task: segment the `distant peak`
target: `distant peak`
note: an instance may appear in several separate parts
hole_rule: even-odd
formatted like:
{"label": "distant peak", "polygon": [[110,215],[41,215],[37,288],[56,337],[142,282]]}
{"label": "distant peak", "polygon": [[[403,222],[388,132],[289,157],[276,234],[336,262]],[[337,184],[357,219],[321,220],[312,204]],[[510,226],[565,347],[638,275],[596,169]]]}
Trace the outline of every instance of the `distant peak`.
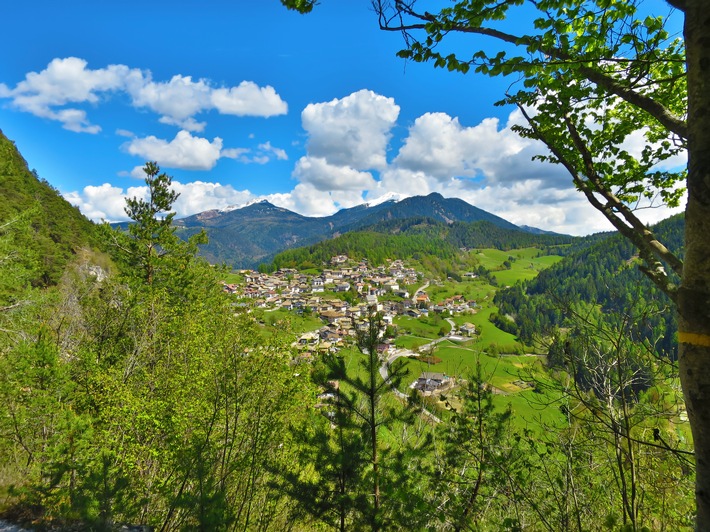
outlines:
{"label": "distant peak", "polygon": [[396,192],[388,192],[383,195],[367,202],[364,205],[368,207],[373,207],[381,204],[387,202],[398,202],[408,197],[404,195]]}
{"label": "distant peak", "polygon": [[271,205],[266,199],[255,199],[247,202],[243,204],[235,205],[231,205],[219,210],[219,212],[223,213],[227,213],[236,210],[243,209],[243,208],[258,204]]}

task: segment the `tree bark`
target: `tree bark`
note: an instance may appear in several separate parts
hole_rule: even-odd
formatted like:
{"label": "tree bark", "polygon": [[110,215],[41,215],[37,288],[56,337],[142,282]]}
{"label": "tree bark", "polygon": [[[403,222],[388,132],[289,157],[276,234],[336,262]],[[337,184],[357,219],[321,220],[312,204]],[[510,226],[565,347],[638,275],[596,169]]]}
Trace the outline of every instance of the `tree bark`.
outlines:
{"label": "tree bark", "polygon": [[687,58],[688,104],[689,137],[688,142],[688,200],[685,216],[685,258],[681,285],[678,300],[679,328],[679,363],[680,375],[694,442],[696,462],[696,494],[697,512],[696,531],[710,530],[710,12],[706,0],[689,0],[685,2],[686,12],[684,32]]}

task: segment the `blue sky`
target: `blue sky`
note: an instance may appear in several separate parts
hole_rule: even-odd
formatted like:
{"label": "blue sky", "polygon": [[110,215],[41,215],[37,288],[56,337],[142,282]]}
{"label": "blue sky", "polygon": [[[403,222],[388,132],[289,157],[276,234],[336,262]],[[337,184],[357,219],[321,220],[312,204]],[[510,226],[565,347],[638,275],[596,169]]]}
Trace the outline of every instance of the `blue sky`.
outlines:
{"label": "blue sky", "polygon": [[[453,73],[425,64],[406,63],[394,55],[403,45],[400,34],[381,32],[368,0],[325,0],[308,16],[290,12],[277,0],[185,1],[86,0],[59,2],[14,2],[4,9],[5,24],[0,35],[0,129],[17,144],[30,165],[92,219],[123,220],[124,197],[144,194],[141,165],[155,159],[172,178],[181,195],[175,207],[179,216],[263,199],[302,214],[320,216],[367,201],[437,192],[463,200],[515,222],[576,235],[610,228],[573,188],[561,169],[529,160],[543,148],[517,136],[508,127],[521,119],[511,108],[494,107],[511,80]],[[669,215],[666,209],[646,211],[649,222]]]}

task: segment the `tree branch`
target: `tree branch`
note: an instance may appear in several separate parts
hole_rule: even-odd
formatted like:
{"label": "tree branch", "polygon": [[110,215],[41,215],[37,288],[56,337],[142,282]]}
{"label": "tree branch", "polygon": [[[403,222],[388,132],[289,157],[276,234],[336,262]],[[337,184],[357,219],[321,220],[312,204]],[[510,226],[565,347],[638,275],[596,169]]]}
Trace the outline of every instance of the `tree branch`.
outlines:
{"label": "tree branch", "polygon": [[[390,18],[384,16],[385,7],[380,0],[376,0],[373,5],[379,16],[380,29],[387,31],[398,31],[408,36],[408,30],[429,30],[431,24],[441,24],[449,32],[484,35],[506,43],[525,47],[530,51],[537,51],[553,59],[567,63],[576,63],[579,71],[590,81],[612,94],[645,111],[670,131],[684,139],[688,138],[687,122],[676,116],[668,109],[650,96],[637,92],[626,86],[618,79],[591,66],[601,63],[605,58],[592,58],[574,57],[559,47],[540,46],[536,38],[529,36],[518,36],[487,27],[466,25],[450,21],[440,21],[436,15],[427,12],[423,14],[415,12],[412,8],[399,0],[394,3],[397,15]],[[421,21],[423,23],[411,24],[404,24],[401,13]],[[391,27],[390,22],[397,17],[400,23]]]}
{"label": "tree branch", "polygon": [[685,13],[686,9],[686,4],[685,0],[666,0],[668,4],[674,8],[679,10]]}
{"label": "tree branch", "polygon": [[[622,235],[628,239],[639,249],[640,255],[646,264],[640,270],[673,301],[677,302],[677,287],[672,283],[659,258],[668,261],[674,270],[679,269],[682,273],[682,262],[655,238],[654,234],[641,222],[625,204],[606,188],[598,177],[591,154],[582,141],[573,125],[567,118],[566,123],[576,148],[582,155],[589,179],[584,179],[578,172],[574,165],[538,127],[522,105],[518,104],[519,109],[532,128],[536,137],[543,142],[562,165],[568,170],[575,184],[584,194],[590,204],[603,214]],[[608,202],[602,203],[594,194],[601,194]],[[617,213],[621,214],[631,225],[624,222]]]}

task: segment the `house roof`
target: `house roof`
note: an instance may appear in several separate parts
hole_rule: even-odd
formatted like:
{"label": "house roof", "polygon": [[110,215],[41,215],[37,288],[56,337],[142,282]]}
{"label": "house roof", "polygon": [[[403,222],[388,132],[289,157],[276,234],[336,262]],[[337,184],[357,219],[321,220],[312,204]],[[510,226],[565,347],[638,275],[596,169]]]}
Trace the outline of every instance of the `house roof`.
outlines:
{"label": "house roof", "polygon": [[448,378],[444,373],[436,372],[422,372],[419,378],[419,379],[430,380],[443,381],[448,379]]}

